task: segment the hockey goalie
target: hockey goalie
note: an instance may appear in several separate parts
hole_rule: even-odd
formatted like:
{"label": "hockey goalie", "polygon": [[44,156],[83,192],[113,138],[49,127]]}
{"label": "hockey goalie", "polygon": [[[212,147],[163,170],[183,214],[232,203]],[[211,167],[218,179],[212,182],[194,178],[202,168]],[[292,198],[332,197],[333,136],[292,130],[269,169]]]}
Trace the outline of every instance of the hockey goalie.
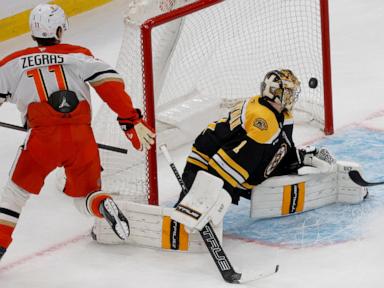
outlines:
{"label": "hockey goalie", "polygon": [[[188,189],[192,187],[198,171],[202,170],[222,179],[224,183],[224,189],[231,195],[232,203],[238,204],[240,197],[252,200],[251,216],[255,218],[266,218],[286,215],[306,211],[336,202],[357,203],[361,202],[367,193],[366,189],[354,184],[346,173],[351,170],[360,170],[359,166],[355,163],[337,162],[326,148],[319,149],[315,147],[296,148],[292,138],[293,126],[293,116],[292,111],[300,93],[300,81],[291,70],[287,69],[269,71],[261,83],[260,96],[255,96],[240,102],[232,108],[227,117],[219,120],[208,125],[195,140],[183,172],[182,178]],[[179,203],[185,197],[184,192],[180,193]]]}
{"label": "hockey goalie", "polygon": [[[300,81],[290,69],[281,69],[268,72],[261,83],[260,96],[251,97],[235,105],[226,117],[212,123],[198,135],[194,142],[182,175],[182,181],[185,185],[176,204],[175,209],[159,207],[155,209],[167,209],[166,215],[184,226],[184,231],[199,231],[210,221],[217,227],[221,227],[222,220],[230,202],[237,205],[241,197],[251,200],[251,217],[257,219],[285,216],[310,210],[334,203],[341,202],[354,204],[363,201],[367,194],[366,188],[357,185],[348,177],[348,171],[361,169],[357,163],[337,162],[327,149],[308,146],[303,148],[296,148],[292,138],[293,124],[292,109],[300,94]],[[127,208],[128,217],[133,208],[132,204]],[[169,232],[161,234],[169,240]],[[171,247],[163,243],[162,247]],[[154,211],[154,207],[146,209]]]}

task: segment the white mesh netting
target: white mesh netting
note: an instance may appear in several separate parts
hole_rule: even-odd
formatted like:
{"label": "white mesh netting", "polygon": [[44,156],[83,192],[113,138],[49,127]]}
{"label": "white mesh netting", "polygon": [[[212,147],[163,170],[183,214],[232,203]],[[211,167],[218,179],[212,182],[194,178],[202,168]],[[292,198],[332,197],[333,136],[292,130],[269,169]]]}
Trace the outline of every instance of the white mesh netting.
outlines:
{"label": "white mesh netting", "polygon": [[[166,143],[174,147],[192,140],[209,122],[224,114],[229,103],[236,99],[241,99],[258,94],[261,80],[268,71],[283,68],[289,68],[298,76],[302,83],[302,92],[297,106],[297,110],[306,111],[304,121],[324,124],[322,53],[320,14],[319,0],[227,0],[220,3],[155,28],[152,33],[153,66],[158,143]],[[129,200],[146,203],[149,189],[147,182],[147,166],[145,154],[137,152],[131,149],[116,122],[116,116],[104,106],[98,113],[94,125],[96,137],[99,142],[117,146],[130,148],[128,155],[121,155],[116,153],[101,151],[103,169],[103,186],[106,191],[125,195]],[[148,15],[148,10],[129,8],[123,40],[117,68],[125,77],[127,91],[131,96],[136,107],[146,110],[143,100],[143,78],[140,27],[137,23],[142,22],[146,17],[163,13],[172,8],[175,1],[166,1],[131,1],[147,5],[153,5]],[[308,88],[308,80],[312,77],[319,79],[319,86],[315,89]],[[182,0],[179,4],[185,5],[186,1]],[[141,11],[147,11],[144,16]]]}

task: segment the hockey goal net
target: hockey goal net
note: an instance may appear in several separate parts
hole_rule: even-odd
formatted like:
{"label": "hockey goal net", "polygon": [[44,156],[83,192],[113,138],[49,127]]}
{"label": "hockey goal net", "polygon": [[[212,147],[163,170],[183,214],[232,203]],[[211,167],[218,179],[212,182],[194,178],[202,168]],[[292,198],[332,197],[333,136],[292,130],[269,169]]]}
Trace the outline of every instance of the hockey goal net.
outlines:
{"label": "hockey goal net", "polygon": [[[302,83],[302,92],[295,111],[305,114],[305,120],[319,126],[327,134],[333,133],[332,118],[330,60],[329,52],[328,5],[327,0],[199,0],[195,1],[181,0],[132,0],[126,7],[125,30],[117,68],[125,77],[126,88],[136,106],[142,109],[148,122],[157,129],[157,145],[165,143],[171,148],[192,141],[209,122],[225,115],[232,104],[239,100],[259,94],[260,83],[266,73],[272,69],[289,68],[298,76]],[[103,186],[106,191],[121,195],[132,202],[158,204],[157,167],[157,149],[153,148],[146,155],[129,147],[128,155],[101,151],[103,169]],[[116,116],[103,106],[95,117],[94,128],[98,141],[120,147],[129,146],[116,122]],[[318,79],[318,87],[312,90],[307,83],[311,77]]]}

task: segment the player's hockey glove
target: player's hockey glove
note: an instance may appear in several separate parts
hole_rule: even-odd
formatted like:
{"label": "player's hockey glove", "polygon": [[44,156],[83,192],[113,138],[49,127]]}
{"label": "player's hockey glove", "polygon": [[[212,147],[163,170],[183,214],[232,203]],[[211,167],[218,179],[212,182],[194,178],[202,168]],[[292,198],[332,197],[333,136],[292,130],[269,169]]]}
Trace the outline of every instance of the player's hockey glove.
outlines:
{"label": "player's hockey glove", "polygon": [[318,151],[318,150],[316,147],[312,146],[306,146],[306,147],[298,149],[297,151],[299,160],[302,165],[312,166],[313,158],[314,157],[317,155]]}
{"label": "player's hockey glove", "polygon": [[137,109],[138,117],[133,118],[122,118],[118,117],[117,119],[120,126],[129,140],[132,142],[133,147],[137,150],[142,151],[144,147],[147,151],[153,143],[154,144],[155,133],[152,130],[142,118],[141,110]]}
{"label": "player's hockey glove", "polygon": [[305,146],[307,147],[303,148],[297,150],[298,156],[302,164],[302,165],[315,167],[319,169],[321,173],[322,172],[326,172],[330,171],[336,162],[335,158],[332,155],[326,148],[321,148],[319,149],[313,146]]}
{"label": "player's hockey glove", "polygon": [[299,156],[301,161],[304,165],[313,166],[313,157],[315,157],[326,162],[331,165],[336,163],[336,161],[332,154],[325,148],[323,147],[319,149],[313,146],[307,146],[298,150]]}

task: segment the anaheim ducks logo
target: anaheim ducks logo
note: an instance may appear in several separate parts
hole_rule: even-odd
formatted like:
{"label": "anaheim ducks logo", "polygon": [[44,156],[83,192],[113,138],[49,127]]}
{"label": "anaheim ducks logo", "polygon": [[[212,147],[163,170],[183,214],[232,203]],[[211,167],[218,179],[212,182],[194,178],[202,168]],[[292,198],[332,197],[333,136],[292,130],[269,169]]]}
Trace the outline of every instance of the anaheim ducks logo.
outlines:
{"label": "anaheim ducks logo", "polygon": [[268,125],[265,119],[261,118],[257,118],[254,122],[253,125],[255,125],[253,126],[261,130],[266,130],[268,129]]}

